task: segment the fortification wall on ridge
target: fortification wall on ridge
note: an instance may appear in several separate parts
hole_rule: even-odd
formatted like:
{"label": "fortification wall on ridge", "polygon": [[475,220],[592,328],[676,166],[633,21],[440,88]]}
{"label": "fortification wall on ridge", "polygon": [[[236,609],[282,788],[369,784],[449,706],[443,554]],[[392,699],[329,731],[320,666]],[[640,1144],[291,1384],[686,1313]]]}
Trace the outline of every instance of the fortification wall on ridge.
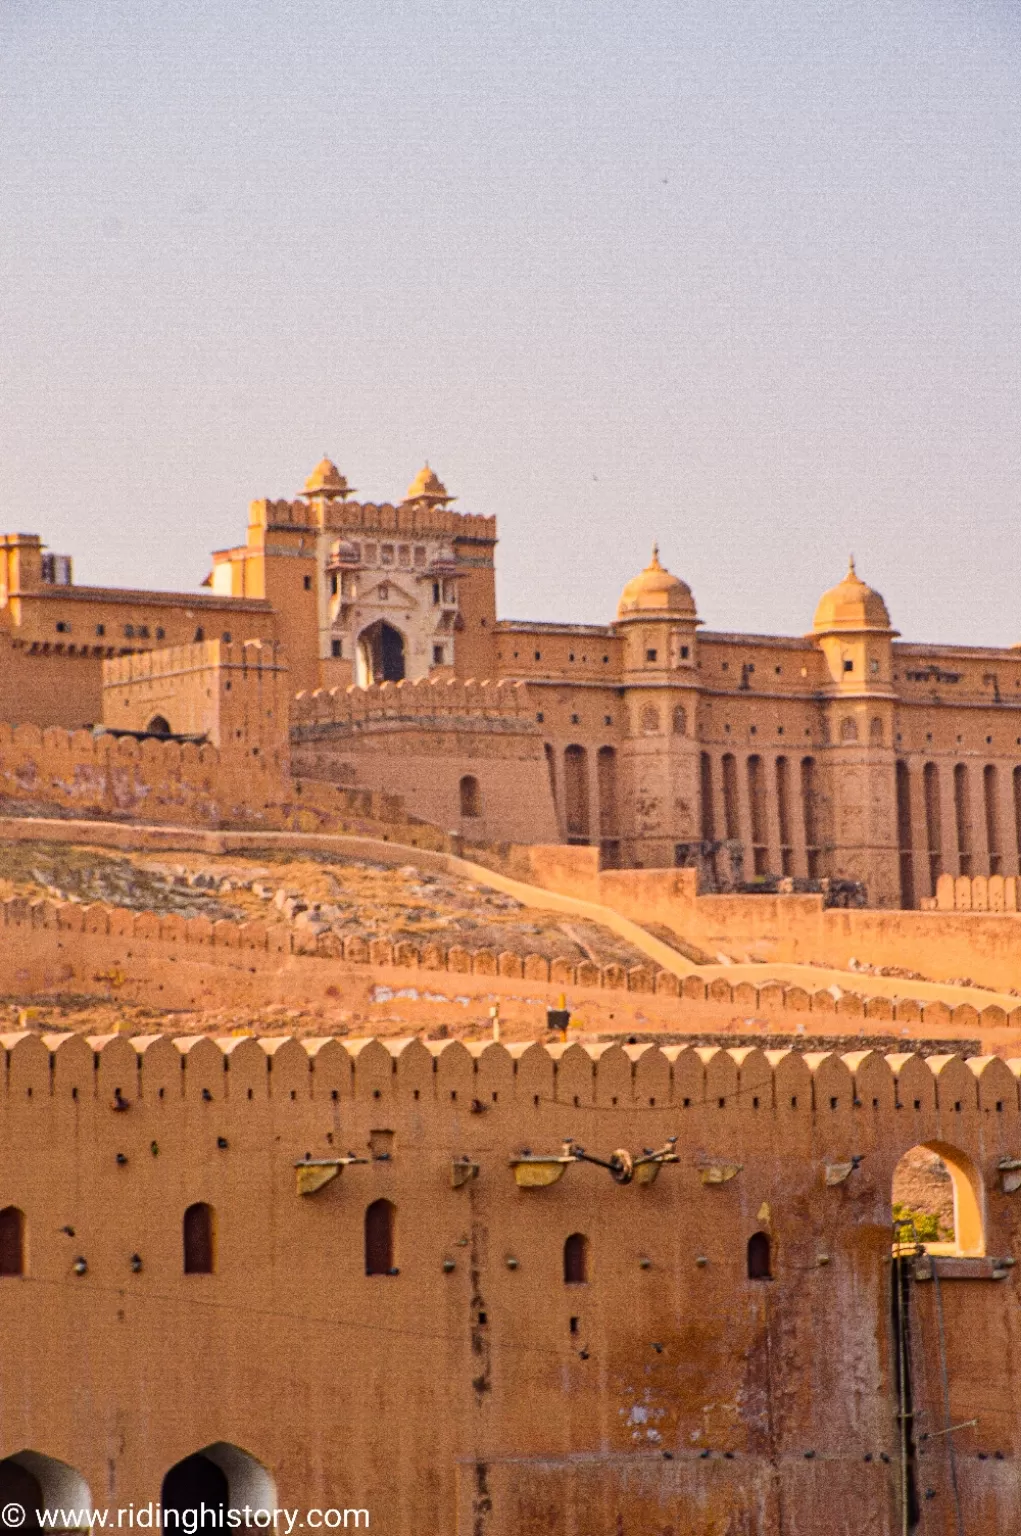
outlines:
{"label": "fortification wall on ridge", "polygon": [[[0,1361],[0,1452],[31,1448],[77,1469],[101,1506],[154,1501],[169,1467],[215,1440],[242,1448],[269,1472],[279,1507],[362,1508],[391,1536],[525,1536],[726,1529],[739,1508],[747,1536],[784,1536],[793,1529],[847,1536],[899,1530],[899,1449],[890,1261],[892,1178],[900,1155],[919,1143],[951,1149],[981,1209],[983,1259],[940,1260],[941,1282],[908,1281],[915,1423],[956,1426],[953,1466],[945,1435],[922,1442],[914,1477],[940,1532],[953,1530],[954,1485],[969,1536],[989,1536],[1021,1525],[1018,1277],[1017,1194],[1006,1194],[999,1163],[1016,1157],[1021,1129],[1016,1062],[759,1051],[278,1039],[48,1036],[0,1036],[0,1202],[24,1213],[26,1273],[0,1281],[6,1326]],[[676,1159],[650,1184],[616,1184],[603,1168],[574,1163],[548,1188],[519,1188],[510,1163],[525,1151],[556,1156],[568,1135],[598,1156],[676,1141]],[[197,1201],[212,1208],[213,1272],[183,1274],[183,1212]],[[366,1273],[366,1212],[389,1202],[390,1272]],[[296,1163],[358,1156],[313,1195],[298,1194]],[[748,1277],[748,1244],[767,1239],[770,1280]],[[565,1276],[565,1243],[584,1240],[584,1276]]]}
{"label": "fortification wall on ridge", "polygon": [[[645,926],[661,925],[711,957],[721,953],[731,959],[848,969],[851,961],[917,973],[921,978],[950,983],[965,979],[980,987],[1021,993],[1021,924],[1004,897],[1004,910],[898,910],[826,908],[821,895],[698,895],[696,870],[684,869],[600,870],[598,848],[553,846],[473,850],[473,857],[520,880],[601,903]],[[911,989],[910,975],[904,979],[905,990]]]}
{"label": "fortification wall on ridge", "polygon": [[499,1000],[506,1020],[527,1023],[534,1034],[544,1031],[547,1011],[564,995],[579,1024],[587,1029],[626,1033],[633,1029],[745,1033],[758,1027],[785,1035],[871,1036],[892,1033],[953,1041],[977,1039],[993,1053],[1021,1052],[1021,1011],[929,1000],[807,989],[764,979],[761,985],[693,974],[682,977],[648,963],[628,967],[581,962],[431,941],[418,944],[360,933],[344,938],[259,921],[238,923],[16,897],[0,904],[0,991],[24,997],[87,992],[168,1009],[219,1009],[288,1003],[313,1008],[344,1006],[383,1020],[397,1008],[399,1018],[423,1024],[485,1019],[491,1002]]}

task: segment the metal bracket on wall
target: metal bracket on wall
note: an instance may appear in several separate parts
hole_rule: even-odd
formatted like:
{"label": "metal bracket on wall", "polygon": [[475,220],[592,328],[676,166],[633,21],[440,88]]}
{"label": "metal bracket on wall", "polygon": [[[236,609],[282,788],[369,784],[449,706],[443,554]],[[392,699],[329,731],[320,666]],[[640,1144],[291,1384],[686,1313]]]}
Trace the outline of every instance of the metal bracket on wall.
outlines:
{"label": "metal bracket on wall", "polygon": [[295,1164],[297,1194],[305,1196],[315,1193],[334,1180],[340,1173],[344,1167],[356,1164],[366,1164],[371,1160],[348,1153],[346,1157],[327,1159],[305,1159]]}
{"label": "metal bracket on wall", "polygon": [[466,1157],[452,1159],[451,1170],[451,1187],[456,1189],[461,1187],[479,1175],[479,1164]]}

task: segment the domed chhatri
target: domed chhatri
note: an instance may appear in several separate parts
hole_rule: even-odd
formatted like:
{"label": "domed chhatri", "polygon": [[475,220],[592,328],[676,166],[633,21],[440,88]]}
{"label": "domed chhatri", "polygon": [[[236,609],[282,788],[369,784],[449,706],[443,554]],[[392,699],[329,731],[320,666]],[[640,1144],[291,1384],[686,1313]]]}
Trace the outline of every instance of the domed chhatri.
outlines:
{"label": "domed chhatri", "polygon": [[433,506],[443,506],[456,498],[450,496],[445,487],[427,461],[409,486],[405,498],[407,502],[424,502]]}
{"label": "domed chhatri", "polygon": [[812,628],[817,634],[838,631],[854,632],[869,629],[892,633],[890,617],[883,597],[858,577],[852,555],[850,559],[848,573],[839,584],[824,594],[817,607]]}
{"label": "domed chhatri", "polygon": [[664,568],[660,563],[658,545],[654,545],[651,562],[642,572],[627,583],[620,597],[617,613],[618,620],[635,615],[659,612],[681,614],[691,618],[697,617],[693,594],[687,584]]}
{"label": "domed chhatri", "polygon": [[332,461],[325,455],[306,481],[303,494],[310,497],[319,497],[327,499],[345,499],[353,490]]}

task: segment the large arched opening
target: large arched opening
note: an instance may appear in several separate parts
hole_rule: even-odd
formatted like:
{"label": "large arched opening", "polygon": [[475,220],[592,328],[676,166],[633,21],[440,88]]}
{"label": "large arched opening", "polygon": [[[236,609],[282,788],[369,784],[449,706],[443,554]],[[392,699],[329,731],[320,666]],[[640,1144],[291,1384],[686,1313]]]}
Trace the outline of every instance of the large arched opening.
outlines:
{"label": "large arched opening", "polygon": [[151,718],[146,727],[146,731],[151,735],[165,737],[171,734],[171,727],[169,722],[164,715],[157,714]]}
{"label": "large arched opening", "polygon": [[[276,1506],[276,1490],[274,1480],[266,1468],[247,1452],[230,1443],[218,1441],[178,1461],[164,1476],[161,1491],[164,1530],[193,1530],[214,1521],[216,1529],[226,1529],[225,1514],[227,1510],[271,1511]],[[216,1515],[203,1522],[197,1520],[198,1512],[204,1509],[216,1511]]]}
{"label": "large arched opening", "polygon": [[358,684],[363,687],[384,682],[399,682],[406,677],[406,653],[404,637],[394,626],[383,620],[378,620],[363,630],[358,640],[357,657]]}
{"label": "large arched opening", "polygon": [[[22,1532],[37,1532],[43,1529],[87,1529],[92,1508],[92,1496],[86,1480],[72,1466],[32,1450],[24,1450],[0,1461],[0,1509],[14,1503],[25,1511],[25,1520],[17,1528]],[[63,1524],[58,1528],[51,1523],[56,1511],[60,1511]],[[42,1515],[47,1516],[47,1525],[43,1526]]]}
{"label": "large arched opening", "polygon": [[911,1148],[900,1160],[894,1172],[892,1194],[895,1247],[902,1249],[920,1245],[932,1253],[966,1256],[982,1255],[985,1250],[984,1202],[982,1181],[972,1160],[958,1149],[944,1142],[933,1141]]}

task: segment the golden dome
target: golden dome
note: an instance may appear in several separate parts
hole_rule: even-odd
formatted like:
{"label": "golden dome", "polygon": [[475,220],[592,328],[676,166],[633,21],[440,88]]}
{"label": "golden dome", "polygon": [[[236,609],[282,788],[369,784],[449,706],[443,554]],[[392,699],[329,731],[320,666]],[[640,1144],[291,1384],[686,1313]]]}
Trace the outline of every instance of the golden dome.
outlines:
{"label": "golden dome", "polygon": [[343,499],[352,492],[344,476],[340,474],[336,465],[325,455],[306,481],[303,494],[307,496],[324,497],[328,499],[335,497]]}
{"label": "golden dome", "polygon": [[437,475],[426,462],[408,488],[405,498],[407,502],[425,501],[431,505],[442,505],[454,499],[449,494]]}
{"label": "golden dome", "polygon": [[890,617],[883,597],[858,578],[852,556],[850,560],[848,573],[838,585],[824,594],[816,610],[813,627],[816,633],[839,631],[853,632],[869,629],[891,630]]}
{"label": "golden dome", "polygon": [[628,582],[622,592],[617,611],[618,618],[624,618],[636,613],[663,611],[682,614],[694,618],[696,614],[695,602],[690,588],[681,580],[663,568],[659,560],[658,545],[654,545],[651,562],[641,573]]}

